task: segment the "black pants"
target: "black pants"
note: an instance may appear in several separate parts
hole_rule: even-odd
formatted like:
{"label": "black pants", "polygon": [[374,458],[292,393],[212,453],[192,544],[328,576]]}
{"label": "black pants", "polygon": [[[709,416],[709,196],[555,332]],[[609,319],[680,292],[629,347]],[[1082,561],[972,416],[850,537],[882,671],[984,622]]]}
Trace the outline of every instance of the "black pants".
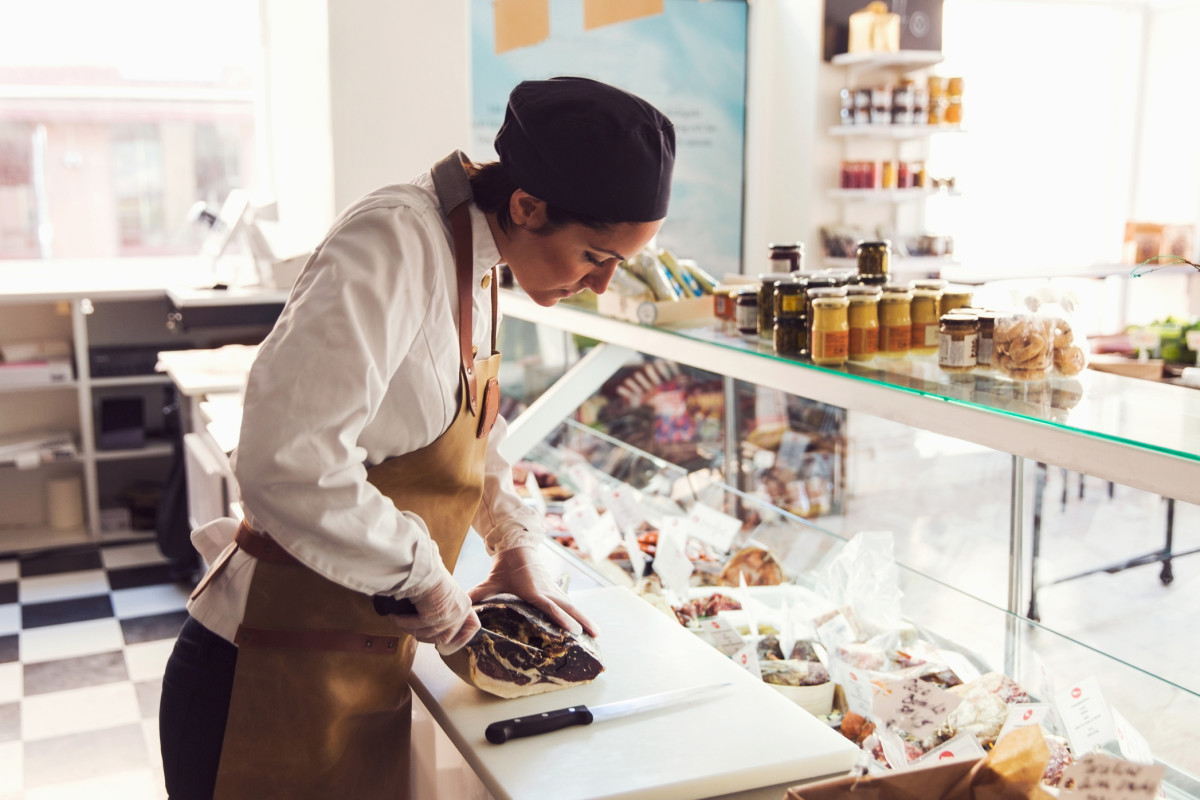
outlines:
{"label": "black pants", "polygon": [[159,734],[166,787],[170,800],[212,800],[232,690],[237,657],[237,647],[206,629],[189,615],[183,626],[165,668],[159,714]]}

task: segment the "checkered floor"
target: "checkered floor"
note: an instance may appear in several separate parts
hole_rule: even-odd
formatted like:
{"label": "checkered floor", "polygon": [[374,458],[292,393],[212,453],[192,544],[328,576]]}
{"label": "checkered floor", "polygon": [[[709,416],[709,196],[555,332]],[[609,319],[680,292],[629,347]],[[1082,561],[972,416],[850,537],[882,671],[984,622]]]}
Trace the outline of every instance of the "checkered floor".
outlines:
{"label": "checkered floor", "polygon": [[190,586],[172,580],[172,571],[151,541],[56,550],[41,554],[0,557],[0,800],[56,800],[60,798],[143,800],[165,799],[158,743],[157,716],[163,669],[183,620]]}

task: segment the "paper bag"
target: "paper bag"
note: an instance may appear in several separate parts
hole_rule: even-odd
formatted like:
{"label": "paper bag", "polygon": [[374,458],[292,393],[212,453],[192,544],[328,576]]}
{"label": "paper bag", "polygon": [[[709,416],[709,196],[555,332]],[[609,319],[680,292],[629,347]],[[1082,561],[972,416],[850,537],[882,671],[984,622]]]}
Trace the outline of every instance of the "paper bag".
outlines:
{"label": "paper bag", "polygon": [[1051,800],[1051,795],[1041,788],[1041,779],[1049,759],[1049,752],[1039,726],[1016,729],[1000,740],[986,758],[955,761],[925,767],[921,766],[880,776],[846,777],[790,788],[783,800]]}
{"label": "paper bag", "polygon": [[849,20],[849,36],[848,51],[852,53],[861,52],[898,52],[900,43],[900,29],[901,19],[899,14],[889,12],[887,3],[875,0],[861,10],[850,15]]}

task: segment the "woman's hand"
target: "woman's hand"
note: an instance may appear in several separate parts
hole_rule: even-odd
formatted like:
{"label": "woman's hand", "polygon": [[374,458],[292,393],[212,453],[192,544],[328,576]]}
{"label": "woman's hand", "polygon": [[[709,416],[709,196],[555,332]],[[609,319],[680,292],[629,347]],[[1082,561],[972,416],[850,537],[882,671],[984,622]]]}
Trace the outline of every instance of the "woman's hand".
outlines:
{"label": "woman's hand", "polygon": [[419,641],[437,644],[439,653],[447,655],[462,648],[482,626],[472,607],[472,599],[454,580],[450,573],[441,566],[438,577],[428,589],[409,598],[417,610],[417,614],[395,614],[389,615],[396,625]]}
{"label": "woman's hand", "polygon": [[476,603],[494,595],[504,593],[514,594],[543,611],[561,627],[573,633],[579,633],[582,628],[591,636],[596,636],[595,626],[554,583],[540,557],[539,546],[531,545],[511,548],[497,553],[488,577],[469,592],[470,600]]}

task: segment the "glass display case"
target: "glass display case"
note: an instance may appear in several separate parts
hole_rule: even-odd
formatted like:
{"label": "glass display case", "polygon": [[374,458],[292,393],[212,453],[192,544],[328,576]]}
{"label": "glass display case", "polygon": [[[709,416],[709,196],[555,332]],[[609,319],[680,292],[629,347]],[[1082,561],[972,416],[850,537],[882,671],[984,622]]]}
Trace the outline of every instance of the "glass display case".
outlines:
{"label": "glass display case", "polygon": [[[892,652],[938,653],[965,682],[993,672],[1010,677],[1027,695],[1025,702],[1065,705],[1073,689],[1102,698],[1104,732],[1093,742],[1080,741],[1078,727],[1060,718],[1043,726],[1081,749],[1094,746],[1136,761],[1148,752],[1168,769],[1163,785],[1168,796],[1200,797],[1200,760],[1188,744],[1195,734],[1200,698],[1193,680],[1155,667],[1155,653],[1142,650],[1133,657],[1076,635],[1057,613],[1039,622],[1027,616],[1032,574],[1030,519],[1042,512],[1029,491],[1048,464],[1182,504],[1200,500],[1200,397],[1190,390],[1094,372],[1033,383],[1010,381],[991,373],[944,373],[933,360],[893,359],[830,368],[774,355],[769,346],[726,335],[709,323],[663,330],[616,321],[582,308],[540,308],[518,293],[505,292],[500,303],[510,329],[535,324],[540,335],[564,343],[551,388],[530,394],[527,408],[511,419],[506,455],[560,490],[543,498],[551,535],[603,581],[646,585],[661,532],[702,506],[741,521],[733,536],[685,536],[693,567],[688,593],[696,597],[720,593],[750,600],[764,632],[775,632],[789,591],[805,592],[809,601],[844,608],[855,587],[830,581],[847,560],[873,550],[894,573],[884,585],[895,603],[874,606],[896,614]],[[681,462],[646,438],[632,441],[598,424],[598,394],[616,375],[657,360],[698,372],[690,380],[721,382],[723,422],[706,436],[700,458]],[[762,409],[744,400],[763,388],[788,395],[785,431],[796,432],[795,398],[801,398],[810,417],[835,419],[839,504],[805,516],[755,479],[769,460],[792,463],[812,448],[808,430],[800,448],[786,454],[781,437],[765,447],[746,442]],[[634,490],[641,519],[608,558],[589,558],[563,518],[571,498],[584,496],[602,510],[614,487]],[[735,555],[760,548],[777,561],[786,589],[733,583],[727,567]],[[891,526],[915,538],[921,527],[971,523],[920,543],[893,541],[884,531]],[[888,461],[888,450],[899,442],[916,450],[934,448],[936,456],[913,462]],[[848,709],[841,685],[829,721]],[[968,498],[961,495],[968,482],[984,489]],[[827,655],[839,646],[818,635]],[[889,526],[889,514],[906,517],[903,525]],[[893,658],[880,672],[903,669]],[[951,559],[937,548],[962,550]],[[732,616],[746,633],[746,618]]]}

